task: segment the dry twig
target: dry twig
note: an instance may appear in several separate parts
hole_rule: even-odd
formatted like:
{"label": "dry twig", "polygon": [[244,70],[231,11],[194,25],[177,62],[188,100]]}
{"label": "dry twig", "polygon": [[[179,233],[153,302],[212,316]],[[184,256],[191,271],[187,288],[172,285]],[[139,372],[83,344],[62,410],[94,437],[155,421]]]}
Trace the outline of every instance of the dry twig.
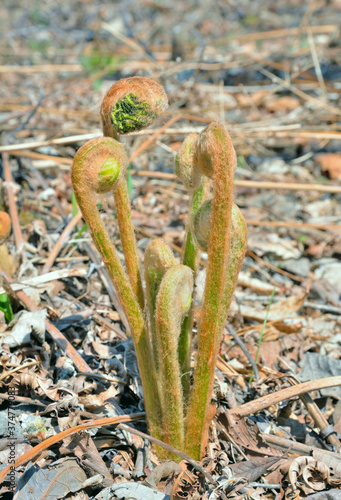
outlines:
{"label": "dry twig", "polygon": [[244,417],[267,408],[272,405],[293,397],[309,392],[337,386],[341,384],[341,376],[336,376],[334,377],[329,377],[322,379],[305,382],[276,392],[272,394],[269,394],[253,401],[251,401],[235,409],[228,411],[231,413],[239,417]]}

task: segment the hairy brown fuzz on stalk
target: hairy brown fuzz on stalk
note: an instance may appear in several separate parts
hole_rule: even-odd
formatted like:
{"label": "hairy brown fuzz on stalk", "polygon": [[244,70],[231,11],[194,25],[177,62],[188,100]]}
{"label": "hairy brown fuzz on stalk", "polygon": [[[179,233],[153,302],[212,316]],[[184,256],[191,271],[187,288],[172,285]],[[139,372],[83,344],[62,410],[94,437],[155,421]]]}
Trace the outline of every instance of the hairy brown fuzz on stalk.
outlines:
{"label": "hairy brown fuzz on stalk", "polygon": [[[175,159],[175,174],[188,190],[190,195],[189,212],[189,223],[197,209],[206,198],[209,191],[209,180],[202,174],[195,161],[195,151],[199,135],[191,132],[185,138]],[[194,317],[193,305],[182,325],[178,349],[180,366],[182,374],[181,380],[183,388],[184,398],[187,402],[188,396],[190,389],[190,373],[192,338],[192,333]],[[198,248],[194,242],[191,228],[188,222],[186,230],[186,234],[182,262],[193,270],[195,279],[199,263],[199,257]]]}
{"label": "hairy brown fuzz on stalk", "polygon": [[236,154],[229,135],[223,126],[214,122],[206,127],[199,135],[196,149],[194,155],[194,160],[204,175],[212,179],[214,178],[215,166],[221,158],[226,157],[232,173],[234,174],[236,167]]}
{"label": "hairy brown fuzz on stalk", "polygon": [[155,315],[156,305],[156,300],[160,285],[165,274],[169,269],[177,264],[176,260],[170,247],[161,239],[151,240],[146,249],[144,263],[146,288],[147,306],[149,314],[149,321],[151,338],[151,342],[156,369],[159,369],[159,359],[156,335]]}
{"label": "hairy brown fuzz on stalk", "polygon": [[189,267],[182,265],[177,265],[170,268],[166,273],[161,283],[157,297],[156,306],[156,335],[158,346],[162,390],[161,397],[161,402],[164,430],[164,440],[179,450],[183,450],[184,444],[184,413],[183,394],[181,380],[181,374],[178,356],[178,341],[180,334],[182,321],[190,307],[192,299],[193,283],[193,272]]}
{"label": "hairy brown fuzz on stalk", "polygon": [[154,279],[159,280],[159,284],[160,284],[164,274],[171,267],[177,263],[172,250],[163,239],[156,239],[149,242],[145,252],[145,276],[147,281],[151,277]]}
{"label": "hairy brown fuzz on stalk", "polygon": [[127,134],[131,132],[140,130],[150,125],[168,106],[168,100],[165,92],[162,86],[152,79],[143,77],[132,77],[117,81],[109,90],[103,100],[101,108],[101,115],[104,135],[115,137],[120,134]]}
{"label": "hairy brown fuzz on stalk", "polygon": [[198,327],[198,353],[189,407],[187,416],[186,453],[198,460],[203,454],[208,432],[210,400],[213,388],[215,363],[221,336],[221,328],[222,300],[225,287],[231,240],[233,193],[233,177],[236,166],[236,155],[229,135],[223,126],[217,123],[212,123],[200,133],[195,151],[194,160],[204,175],[213,180],[213,192],[212,209],[208,247],[208,257],[205,289]]}
{"label": "hairy brown fuzz on stalk", "polygon": [[[225,280],[225,284],[220,306],[220,328],[222,329],[226,319],[226,315],[228,311],[237,282],[238,277],[244,258],[247,246],[247,226],[244,217],[237,205],[233,204],[232,209],[232,222],[230,248],[227,258],[227,270]],[[193,219],[193,231],[195,239],[202,250],[207,252],[209,240],[212,209],[212,201],[205,201],[196,213]]]}
{"label": "hairy brown fuzz on stalk", "polygon": [[[128,161],[125,151],[121,143],[109,137],[103,137],[87,142],[77,153],[73,163],[71,176],[74,191],[77,202],[90,231],[95,244],[102,257],[110,277],[114,285],[128,321],[135,347],[144,394],[146,411],[150,432],[161,440],[163,435],[161,425],[161,409],[157,389],[156,373],[151,360],[151,351],[150,340],[146,328],[143,311],[139,304],[135,291],[127,276],[119,257],[100,216],[96,203],[96,194],[118,190],[121,183],[120,179],[126,169]],[[121,210],[129,210],[129,205],[124,205]]]}

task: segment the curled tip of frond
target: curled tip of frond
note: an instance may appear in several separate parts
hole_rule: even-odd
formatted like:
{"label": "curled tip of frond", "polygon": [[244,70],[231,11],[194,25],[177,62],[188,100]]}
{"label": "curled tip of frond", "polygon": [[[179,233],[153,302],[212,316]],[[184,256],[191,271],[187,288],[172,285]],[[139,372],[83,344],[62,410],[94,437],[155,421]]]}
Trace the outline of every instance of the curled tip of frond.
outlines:
{"label": "curled tip of frond", "polygon": [[91,140],[86,143],[80,148],[75,156],[71,172],[72,182],[75,192],[85,188],[89,189],[97,193],[106,193],[114,190],[116,183],[126,171],[128,164],[128,159],[126,153],[122,144],[114,139],[106,137],[100,137]]}
{"label": "curled tip of frond", "polygon": [[[197,244],[200,249],[206,252],[208,251],[208,247],[211,223],[212,205],[212,201],[210,200],[202,204],[201,206],[195,214],[192,221],[193,233]],[[240,250],[246,249],[247,233],[247,226],[244,217],[236,204],[232,204],[232,218],[231,222],[232,226],[231,235],[231,248],[235,245],[240,245]]]}
{"label": "curled tip of frond", "polygon": [[164,274],[167,269],[177,264],[177,263],[172,250],[167,244],[166,242],[161,239],[156,239],[149,242],[145,252],[145,268],[148,273],[152,275],[159,274]]}
{"label": "curled tip of frond", "polygon": [[194,162],[194,153],[198,138],[198,134],[194,133],[189,133],[185,138],[180,148],[175,160],[175,172],[180,181],[184,184],[187,189],[191,191],[196,189],[199,187],[202,175],[200,171],[197,167]]}
{"label": "curled tip of frond", "polygon": [[150,125],[168,106],[168,101],[167,96],[163,87],[153,79],[138,76],[119,80],[109,90],[103,100],[101,108],[101,114],[104,127],[107,129],[111,126],[118,134],[127,134],[131,132],[140,130]]}
{"label": "curled tip of frond", "polygon": [[192,293],[194,284],[193,275],[193,271],[188,266],[182,265],[175,265],[166,272],[161,283],[157,299],[157,311],[156,315],[159,325],[168,316],[172,317],[175,321],[181,320],[188,311],[190,307],[192,299]]}
{"label": "curled tip of frond", "polygon": [[0,211],[0,243],[7,239],[9,236],[11,232],[11,220],[9,214],[3,211]]}
{"label": "curled tip of frond", "polygon": [[194,160],[204,175],[210,178],[213,178],[215,167],[217,165],[224,165],[235,170],[236,166],[236,154],[230,137],[224,126],[216,122],[214,122],[207,126],[199,135],[195,152]]}

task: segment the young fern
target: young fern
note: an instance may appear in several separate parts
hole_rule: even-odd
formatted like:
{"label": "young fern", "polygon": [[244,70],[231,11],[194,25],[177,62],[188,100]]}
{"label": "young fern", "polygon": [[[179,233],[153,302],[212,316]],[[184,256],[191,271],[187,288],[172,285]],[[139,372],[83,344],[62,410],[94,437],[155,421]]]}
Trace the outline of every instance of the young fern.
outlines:
{"label": "young fern", "polygon": [[162,114],[164,110],[168,107],[168,99],[163,87],[152,79],[141,77],[132,77],[117,81],[109,90],[102,101],[101,114],[103,134],[117,139],[120,134],[126,134],[140,130],[152,124],[155,119]]}
{"label": "young fern", "polygon": [[[219,321],[221,330],[223,329],[226,320],[226,316],[228,311],[237,282],[238,276],[242,265],[246,250],[247,242],[247,228],[245,220],[240,210],[237,205],[233,204],[232,209],[232,222],[231,235],[230,250],[228,254],[227,269],[224,288],[221,303],[221,309]],[[194,237],[198,247],[207,253],[209,239],[212,209],[212,200],[205,202],[199,209],[194,216],[192,224]]]}
{"label": "young fern", "polygon": [[200,170],[195,166],[194,161],[194,154],[198,139],[198,134],[194,133],[189,133],[185,138],[181,146],[175,159],[175,173],[179,179],[190,192],[192,192],[199,188],[202,178],[202,174]]}
{"label": "young fern", "polygon": [[[238,208],[233,203],[233,177],[236,164],[236,156],[229,136],[224,127],[216,123],[209,125],[200,135],[194,134],[187,136],[177,158],[176,173],[190,193],[190,212],[181,264],[177,263],[172,251],[163,240],[154,240],[147,246],[144,262],[145,289],[143,288],[125,173],[128,165],[128,158],[119,140],[120,134],[126,134],[147,127],[168,105],[164,89],[156,82],[148,78],[134,77],[116,82],[107,93],[102,103],[101,114],[104,137],[90,141],[80,148],[75,157],[72,169],[72,182],[77,202],[116,289],[128,321],[135,347],[144,394],[144,400],[149,431],[153,436],[166,442],[196,459],[201,459],[208,438],[209,414],[216,358],[222,331],[246,248],[247,231],[245,221]],[[200,248],[208,252],[207,272],[204,296],[198,319],[198,351],[193,385],[190,389],[190,364],[193,321],[193,285],[199,262]],[[96,205],[96,195],[112,192],[115,200],[122,247],[125,258],[126,272],[105,228]],[[211,183],[213,187],[213,200],[207,201]],[[175,457],[158,449],[161,457]]]}
{"label": "young fern", "polygon": [[176,448],[182,450],[184,445],[184,406],[181,379],[181,375],[178,356],[178,341],[183,317],[189,309],[191,304],[193,287],[193,274],[191,269],[183,265],[177,265],[170,268],[165,274],[160,286],[156,303],[156,335],[158,346],[162,390],[161,399],[165,441],[171,444]]}
{"label": "young fern", "polygon": [[153,354],[156,371],[159,372],[159,362],[158,343],[156,335],[156,326],[155,322],[156,306],[156,300],[160,285],[163,278],[168,269],[178,264],[171,249],[162,239],[157,239],[151,241],[148,245],[145,252],[144,266],[145,270],[146,294],[147,309],[149,316],[149,325]]}
{"label": "young fern", "polygon": [[[120,134],[127,134],[131,132],[140,130],[149,125],[168,107],[168,101],[163,87],[153,80],[141,77],[133,77],[117,81],[109,90],[102,101],[101,112],[103,135],[119,140]],[[128,188],[126,179],[122,178],[114,193],[115,202],[122,246],[125,257],[127,272],[135,294],[142,309],[144,308],[144,297],[139,264],[139,260],[133,224],[131,214]]]}
{"label": "young fern", "polygon": [[88,142],[78,150],[73,163],[71,175],[74,192],[77,202],[90,231],[96,246],[100,253],[107,268],[110,277],[115,287],[127,318],[131,331],[135,347],[144,393],[147,416],[151,432],[156,436],[162,437],[161,420],[161,410],[158,395],[155,390],[156,384],[156,371],[150,368],[150,343],[144,320],[143,314],[127,276],[100,216],[96,203],[96,195],[111,192],[118,188],[120,181],[124,174],[128,164],[128,160],[123,146],[116,140],[109,138],[97,138]]}
{"label": "young fern", "polygon": [[[198,134],[192,133],[187,135],[175,159],[175,174],[188,190],[190,194],[189,215],[189,219],[187,227],[182,258],[182,263],[193,270],[195,279],[198,267],[200,257],[197,246],[195,244],[191,228],[191,219],[208,195],[209,187],[209,182],[207,177],[203,176],[199,169],[195,164],[194,159],[194,153],[198,138]],[[190,372],[191,350],[194,310],[193,303],[182,324],[178,347],[180,368],[182,375],[182,384],[185,402],[187,400],[190,388]]]}
{"label": "young fern", "polygon": [[236,155],[230,138],[223,126],[212,122],[199,136],[195,153],[195,161],[204,175],[213,179],[213,195],[211,220],[208,250],[208,257],[205,289],[198,327],[198,351],[193,384],[187,416],[187,427],[185,449],[190,456],[200,459],[206,445],[208,432],[210,403],[214,379],[214,370],[221,334],[221,324],[220,317],[222,313],[221,306],[227,271],[228,254],[230,249],[232,217],[233,191],[233,177],[236,166]]}
{"label": "young fern", "polygon": [[[117,140],[120,133],[126,133],[138,130],[150,124],[167,106],[167,99],[163,88],[153,80],[135,77],[117,82],[109,91],[103,101],[101,112],[104,138],[90,141],[80,149],[75,158],[72,177],[75,194],[78,203],[119,295],[130,326],[135,346],[144,393],[147,418],[150,432],[159,439],[164,439],[164,427],[161,410],[161,399],[158,389],[158,374],[155,363],[160,353],[159,349],[156,345],[155,335],[150,336],[144,312],[144,296],[139,267],[138,256],[126,181],[124,175],[128,161],[122,145]],[[114,195],[121,239],[128,277],[126,275],[97,211],[94,194],[111,191]],[[155,310],[157,287],[153,286],[154,315]],[[108,155],[106,149],[109,144],[111,148]],[[113,172],[114,165],[120,166]],[[116,161],[115,152],[120,158]]]}

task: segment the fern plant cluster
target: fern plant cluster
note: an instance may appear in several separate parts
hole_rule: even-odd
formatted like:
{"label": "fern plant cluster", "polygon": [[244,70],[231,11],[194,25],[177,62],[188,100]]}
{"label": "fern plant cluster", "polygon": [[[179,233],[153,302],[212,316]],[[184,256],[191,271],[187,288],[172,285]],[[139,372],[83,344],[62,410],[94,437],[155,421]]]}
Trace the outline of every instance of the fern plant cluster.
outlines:
{"label": "fern plant cluster", "polygon": [[[188,224],[181,261],[176,259],[170,247],[161,239],[151,240],[145,252],[143,274],[139,260],[125,174],[128,166],[128,158],[119,136],[150,125],[169,105],[163,88],[153,79],[134,77],[117,81],[105,96],[101,109],[103,136],[92,140],[83,145],[76,154],[72,169],[72,183],[77,202],[114,285],[127,318],[135,348],[144,394],[144,401],[149,431],[154,437],[167,443],[197,460],[204,455],[212,413],[211,401],[215,365],[222,332],[246,249],[247,231],[245,221],[239,209],[233,202],[233,179],[236,166],[236,155],[229,135],[223,126],[213,122],[199,134],[189,134],[185,139],[176,158],[175,169],[177,176],[189,191],[190,197]],[[122,246],[125,258],[123,265],[103,223],[96,204],[97,195],[112,192],[114,196]],[[208,254],[204,295],[197,315],[198,345],[193,373],[191,368],[192,352],[192,336],[194,317],[194,283],[202,250]],[[167,453],[159,447],[160,458],[167,458]]]}

